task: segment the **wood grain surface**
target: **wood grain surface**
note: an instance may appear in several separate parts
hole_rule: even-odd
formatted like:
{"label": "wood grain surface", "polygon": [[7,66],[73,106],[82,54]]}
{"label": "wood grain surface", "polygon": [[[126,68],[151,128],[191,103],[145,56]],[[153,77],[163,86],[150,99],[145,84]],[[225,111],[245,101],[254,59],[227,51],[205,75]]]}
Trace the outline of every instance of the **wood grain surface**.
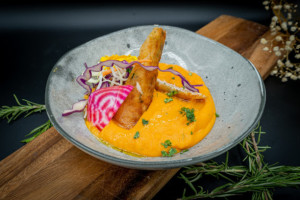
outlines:
{"label": "wood grain surface", "polygon": [[[0,162],[0,199],[65,199],[151,199],[176,173],[179,169],[152,171],[129,169],[113,165],[99,160],[85,153],[78,149],[66,140],[53,128],[53,127]],[[242,19],[224,15],[222,15],[196,32],[200,34],[217,41],[231,48],[247,58],[255,65],[263,78],[267,77],[270,71],[276,62],[278,57],[268,52],[262,50],[263,46],[260,42],[261,37],[268,38],[272,37],[267,27],[253,22]]]}

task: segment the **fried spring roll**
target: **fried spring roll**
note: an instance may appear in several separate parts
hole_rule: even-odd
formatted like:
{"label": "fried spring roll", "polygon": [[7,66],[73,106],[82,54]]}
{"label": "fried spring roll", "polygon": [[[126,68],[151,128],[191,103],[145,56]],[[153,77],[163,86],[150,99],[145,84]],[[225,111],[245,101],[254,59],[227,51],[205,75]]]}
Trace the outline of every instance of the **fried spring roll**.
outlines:
{"label": "fried spring roll", "polygon": [[[151,71],[146,70],[137,64],[136,64],[133,69],[128,78],[125,84],[134,86],[134,88],[125,100],[115,115],[114,120],[122,127],[128,129],[132,128],[140,118],[143,113],[147,110],[153,98],[153,93],[155,88],[158,72],[157,70]],[[165,41],[166,36],[166,32],[161,28],[154,28],[145,41],[141,47],[140,51],[139,60],[151,60],[151,62],[142,63],[146,66],[158,66],[162,53]]]}

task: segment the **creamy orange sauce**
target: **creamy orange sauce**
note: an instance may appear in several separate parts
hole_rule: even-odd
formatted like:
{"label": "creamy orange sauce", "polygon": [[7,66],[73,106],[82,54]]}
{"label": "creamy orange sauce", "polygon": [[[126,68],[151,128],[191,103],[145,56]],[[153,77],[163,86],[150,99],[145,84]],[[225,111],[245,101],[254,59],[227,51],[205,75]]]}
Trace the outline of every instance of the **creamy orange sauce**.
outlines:
{"label": "creamy orange sauce", "polygon": [[[176,148],[178,153],[182,150],[187,149],[193,146],[203,139],[210,131],[215,123],[216,115],[215,116],[216,111],[212,96],[201,77],[194,73],[190,73],[190,72],[177,65],[172,65],[160,63],[159,66],[162,69],[166,69],[170,67],[184,75],[185,78],[192,84],[203,84],[204,86],[198,87],[200,93],[204,94],[206,97],[205,101],[184,101],[173,96],[173,101],[166,103],[164,101],[168,96],[164,93],[157,91],[154,92],[153,96],[153,100],[147,111],[142,116],[135,126],[129,130],[119,127],[113,119],[101,132],[95,127],[90,122],[86,121],[86,125],[93,134],[100,139],[121,150],[135,154],[145,156],[149,156],[153,157],[162,155],[161,151],[168,151],[170,147],[166,148],[162,145],[166,140],[170,140],[173,148]],[[182,88],[181,79],[169,72],[159,72],[158,79],[163,80],[174,85]],[[190,108],[190,109],[194,108],[194,112],[196,121],[187,125],[187,117],[181,114],[180,111],[182,107]],[[140,138],[134,139],[134,136],[138,130]],[[143,125],[142,118],[150,122],[146,125]]]}

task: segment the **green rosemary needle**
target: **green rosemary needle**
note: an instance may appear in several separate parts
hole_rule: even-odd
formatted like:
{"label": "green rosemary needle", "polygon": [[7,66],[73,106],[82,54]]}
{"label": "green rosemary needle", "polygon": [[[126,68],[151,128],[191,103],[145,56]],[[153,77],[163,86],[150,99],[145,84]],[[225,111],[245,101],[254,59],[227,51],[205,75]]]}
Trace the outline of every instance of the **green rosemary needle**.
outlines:
{"label": "green rosemary needle", "polygon": [[[227,151],[225,162],[220,164],[216,163],[215,161],[211,161],[204,163],[200,163],[197,165],[185,167],[179,175],[179,178],[183,179],[185,182],[194,193],[186,196],[186,189],[184,191],[181,199],[190,200],[190,199],[209,198],[226,198],[231,196],[240,195],[251,192],[252,194],[252,199],[265,200],[272,199],[272,190],[278,187],[296,187],[300,185],[300,166],[280,166],[275,164],[271,165],[264,163],[262,153],[270,147],[264,146],[258,146],[262,132],[260,126],[259,126],[240,144],[246,154],[244,161],[247,161],[247,165],[237,166],[228,166],[229,153]],[[198,180],[204,176],[211,176],[216,178],[225,180],[228,183],[215,188],[210,191],[204,190],[204,188],[199,185],[195,186]]]}
{"label": "green rosemary needle", "polygon": [[36,138],[36,137],[40,135],[46,131],[50,128],[52,127],[52,125],[49,119],[47,122],[38,127],[34,129],[28,134],[25,136],[29,136],[32,135],[32,136],[28,138],[21,141],[22,142],[27,143],[31,141]]}
{"label": "green rosemary needle", "polygon": [[[34,113],[45,111],[45,105],[39,104],[23,99],[22,100],[27,104],[21,104],[19,100],[15,94],[14,93],[14,98],[17,104],[16,106],[10,106],[12,107],[6,106],[2,106],[0,109],[0,118],[3,119],[7,119],[8,123],[9,123],[14,120],[23,115],[24,115],[24,118]],[[21,141],[22,142],[28,143],[47,130],[52,126],[52,125],[49,119],[47,122],[38,127],[34,129],[28,134],[25,136],[32,136],[28,138]]]}
{"label": "green rosemary needle", "polygon": [[18,105],[9,107],[10,106],[2,106],[0,109],[0,118],[5,119],[7,119],[8,123],[9,123],[14,120],[16,120],[19,116],[24,115],[24,118],[32,114],[37,112],[41,112],[45,110],[45,105],[38,104],[24,99],[21,99],[26,103],[25,105],[21,104],[16,95],[15,94],[13,95],[15,100]]}

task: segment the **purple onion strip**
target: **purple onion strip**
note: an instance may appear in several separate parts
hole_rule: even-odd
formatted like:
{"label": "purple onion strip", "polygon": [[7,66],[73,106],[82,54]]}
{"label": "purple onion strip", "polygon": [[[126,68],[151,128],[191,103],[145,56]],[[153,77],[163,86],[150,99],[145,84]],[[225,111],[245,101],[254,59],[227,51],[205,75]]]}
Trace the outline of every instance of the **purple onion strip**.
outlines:
{"label": "purple onion strip", "polygon": [[71,110],[65,110],[62,114],[62,116],[67,116],[76,112],[82,112],[84,109],[88,101],[87,99],[84,99],[79,101],[75,103],[74,103]]}
{"label": "purple onion strip", "polygon": [[83,74],[77,77],[76,81],[85,89],[89,92],[90,94],[92,90],[90,86],[86,83],[92,76],[92,72],[98,72],[102,70],[104,66],[108,67],[112,67],[115,65],[121,68],[126,69],[137,63],[138,64],[145,69],[149,71],[153,71],[153,70],[157,69],[163,72],[170,72],[174,74],[175,75],[180,77],[182,81],[182,85],[187,89],[193,92],[199,92],[199,90],[194,87],[203,86],[201,85],[191,85],[185,78],[182,74],[172,69],[161,70],[158,66],[145,66],[139,62],[137,61],[133,61],[129,63],[125,61],[110,60],[106,60],[108,61],[101,62],[91,67],[89,67],[85,70]]}

